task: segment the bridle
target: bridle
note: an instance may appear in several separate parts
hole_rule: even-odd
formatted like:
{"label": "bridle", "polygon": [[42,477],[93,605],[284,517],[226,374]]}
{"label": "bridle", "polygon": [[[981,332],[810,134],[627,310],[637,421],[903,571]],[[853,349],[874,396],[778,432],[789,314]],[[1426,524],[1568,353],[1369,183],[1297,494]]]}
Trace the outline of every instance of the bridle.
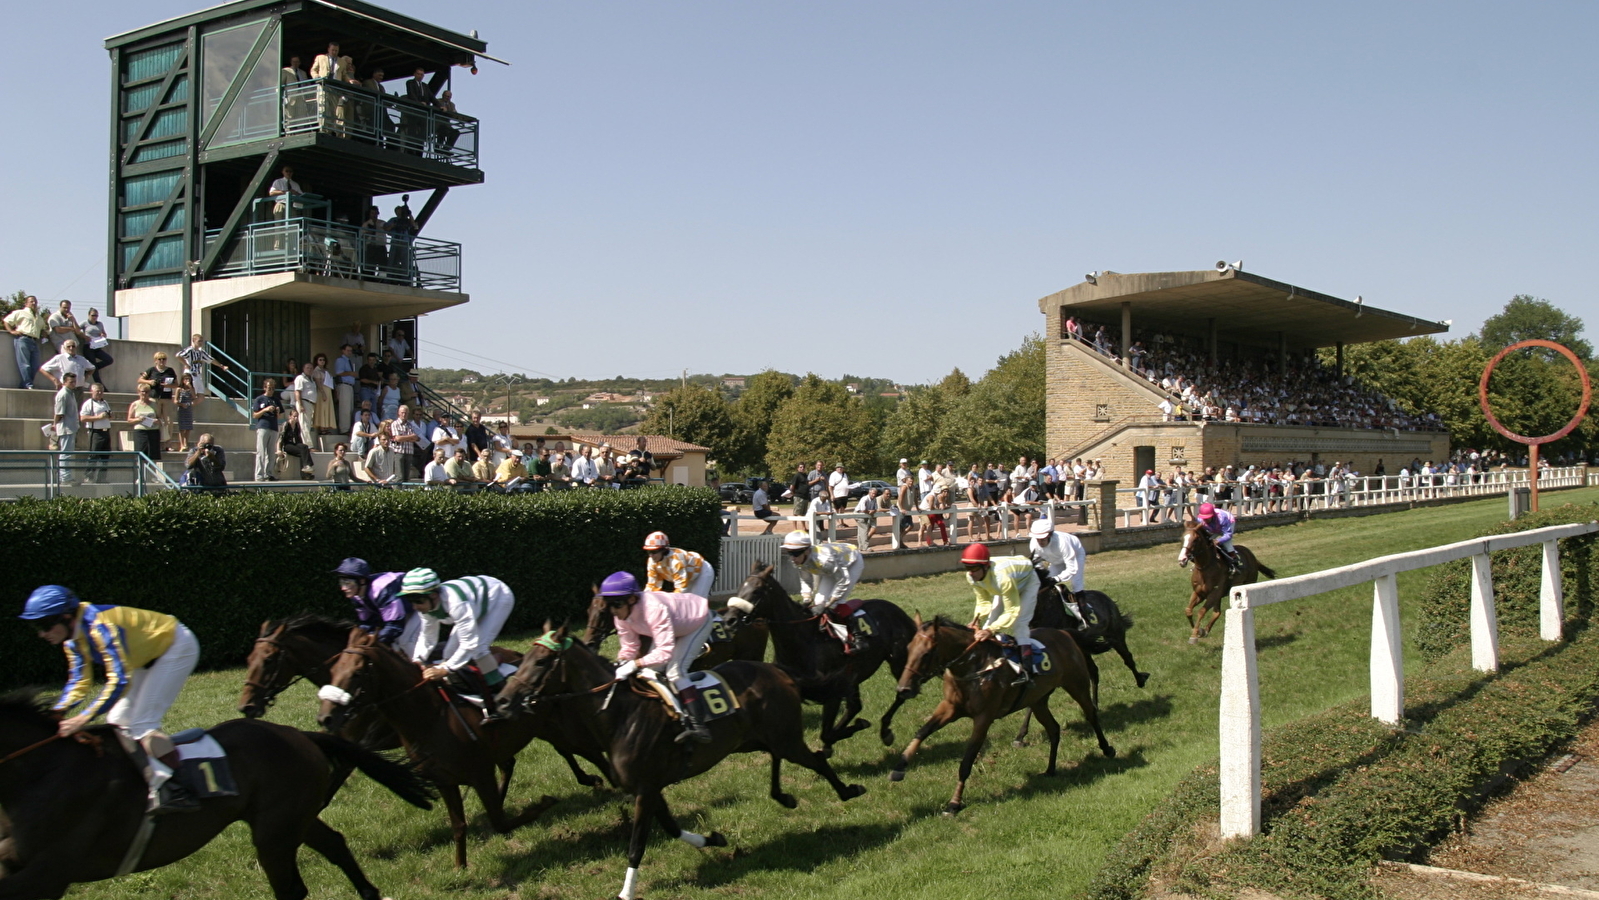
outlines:
{"label": "bridle", "polygon": [[[298,681],[307,677],[304,673],[295,675],[282,685],[274,688],[271,683],[276,680],[277,671],[282,665],[281,656],[293,652],[282,644],[279,638],[272,636],[256,638],[255,644],[265,644],[277,648],[278,652],[271,660],[273,670],[265,685],[247,677],[244,683],[245,687],[253,689],[257,695],[254,699],[262,706],[263,711],[270,708],[281,692],[291,687]],[[320,664],[325,669],[331,669],[331,663],[339,654],[335,653]],[[264,662],[263,671],[267,667]]]}
{"label": "bridle", "polygon": [[[930,671],[924,674],[918,666],[913,665],[908,661],[903,671],[909,672],[918,685],[937,675],[945,672],[953,665],[958,662],[983,642],[974,638],[969,644],[958,653],[938,665]],[[933,627],[935,635],[934,639],[936,648],[936,633],[938,629],[949,626],[944,626],[934,623]],[[926,654],[922,654],[925,659]]]}

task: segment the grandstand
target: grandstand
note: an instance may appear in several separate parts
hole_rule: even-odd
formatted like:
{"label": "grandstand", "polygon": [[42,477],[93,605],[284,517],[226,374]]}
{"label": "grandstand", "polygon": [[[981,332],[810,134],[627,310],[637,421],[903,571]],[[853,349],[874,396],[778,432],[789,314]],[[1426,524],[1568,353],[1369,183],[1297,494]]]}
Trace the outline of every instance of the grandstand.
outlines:
{"label": "grandstand", "polygon": [[[1149,469],[1163,474],[1178,466],[1195,473],[1227,466],[1351,463],[1358,472],[1372,473],[1381,460],[1391,474],[1413,459],[1444,459],[1449,453],[1448,435],[1429,411],[1407,410],[1345,377],[1341,365],[1345,345],[1444,332],[1448,325],[1331,296],[1226,266],[1208,270],[1130,274],[1105,272],[1037,301],[1047,321],[1046,456],[1104,460],[1105,477],[1131,483]],[[1317,362],[1318,349],[1335,348],[1332,367]]]}

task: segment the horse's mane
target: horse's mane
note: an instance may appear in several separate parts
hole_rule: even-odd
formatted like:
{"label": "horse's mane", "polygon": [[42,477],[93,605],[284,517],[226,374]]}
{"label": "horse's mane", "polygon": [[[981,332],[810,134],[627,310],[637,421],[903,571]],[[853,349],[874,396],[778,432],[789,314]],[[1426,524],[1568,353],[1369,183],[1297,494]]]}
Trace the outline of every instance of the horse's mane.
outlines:
{"label": "horse's mane", "polygon": [[963,630],[969,630],[966,625],[957,622],[941,614],[934,616],[933,622],[935,626],[946,627],[950,627]]}
{"label": "horse's mane", "polygon": [[57,726],[57,722],[51,714],[47,705],[39,699],[35,689],[23,688],[0,695],[0,717],[25,719],[34,724],[54,730]]}
{"label": "horse's mane", "polygon": [[269,633],[282,627],[286,632],[304,633],[313,638],[323,637],[333,640],[342,641],[346,639],[351,629],[356,628],[355,623],[345,620],[339,620],[315,613],[303,612],[285,618],[268,622],[264,630]]}

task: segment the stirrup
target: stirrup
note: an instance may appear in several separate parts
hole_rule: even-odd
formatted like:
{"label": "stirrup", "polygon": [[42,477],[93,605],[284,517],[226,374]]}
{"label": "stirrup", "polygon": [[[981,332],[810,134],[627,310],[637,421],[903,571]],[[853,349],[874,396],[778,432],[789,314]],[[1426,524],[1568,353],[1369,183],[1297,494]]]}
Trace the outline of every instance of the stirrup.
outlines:
{"label": "stirrup", "polygon": [[682,743],[692,740],[698,743],[709,743],[712,739],[712,735],[706,724],[684,717],[682,730],[675,738],[675,742]]}
{"label": "stirrup", "polygon": [[198,797],[174,775],[161,785],[151,799],[152,804],[149,808],[149,815],[156,816],[179,813],[197,812],[202,806]]}

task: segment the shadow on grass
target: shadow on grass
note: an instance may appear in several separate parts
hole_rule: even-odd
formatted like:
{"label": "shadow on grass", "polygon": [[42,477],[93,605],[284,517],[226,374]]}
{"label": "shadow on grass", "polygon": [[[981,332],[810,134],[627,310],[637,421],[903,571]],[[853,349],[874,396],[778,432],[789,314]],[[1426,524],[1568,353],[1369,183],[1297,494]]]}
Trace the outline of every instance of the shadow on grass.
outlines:
{"label": "shadow on grass", "polygon": [[[789,832],[778,838],[752,847],[737,846],[730,852],[708,853],[701,863],[692,882],[682,886],[705,889],[736,882],[753,872],[770,871],[790,871],[807,873],[839,857],[855,854],[888,844],[899,836],[903,825],[896,823],[884,823],[872,825],[841,825],[813,830]],[[915,810],[918,815],[934,815],[939,807],[926,803]]]}
{"label": "shadow on grass", "polygon": [[1287,633],[1257,637],[1256,642],[1257,652],[1264,650],[1285,646],[1299,640],[1299,631]]}

